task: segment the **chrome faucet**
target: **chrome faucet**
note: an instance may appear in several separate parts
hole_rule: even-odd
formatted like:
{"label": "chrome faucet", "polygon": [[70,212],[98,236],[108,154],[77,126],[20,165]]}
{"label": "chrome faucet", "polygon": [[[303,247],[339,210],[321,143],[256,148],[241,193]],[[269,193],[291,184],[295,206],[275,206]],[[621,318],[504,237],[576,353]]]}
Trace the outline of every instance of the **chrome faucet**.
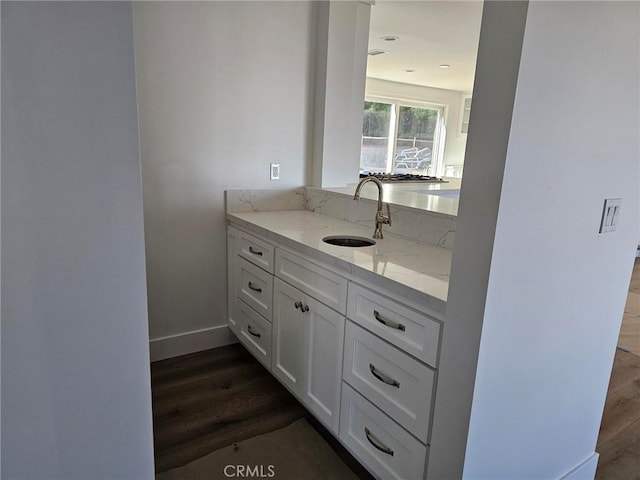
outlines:
{"label": "chrome faucet", "polygon": [[374,239],[383,239],[382,228],[381,228],[383,224],[391,225],[391,217],[389,204],[386,204],[387,210],[387,214],[383,214],[383,204],[382,200],[383,192],[383,187],[381,181],[374,177],[371,176],[363,178],[358,184],[353,199],[358,201],[360,197],[360,192],[364,184],[368,182],[374,182],[378,188],[378,197],[377,210],[375,218],[375,228],[373,236]]}

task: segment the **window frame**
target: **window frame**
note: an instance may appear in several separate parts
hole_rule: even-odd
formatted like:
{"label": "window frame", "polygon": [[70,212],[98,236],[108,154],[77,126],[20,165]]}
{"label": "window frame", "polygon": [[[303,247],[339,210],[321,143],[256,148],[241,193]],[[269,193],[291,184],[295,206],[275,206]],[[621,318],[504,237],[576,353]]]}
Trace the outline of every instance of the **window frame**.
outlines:
{"label": "window frame", "polygon": [[433,141],[432,157],[435,167],[434,175],[438,177],[442,177],[444,170],[444,150],[446,135],[446,122],[448,114],[448,105],[434,102],[406,99],[395,97],[376,95],[365,95],[364,102],[371,102],[389,104],[391,105],[391,116],[389,124],[389,131],[387,151],[387,157],[385,173],[392,173],[395,147],[397,139],[399,116],[400,107],[410,107],[426,109],[430,109],[438,111],[438,118]]}

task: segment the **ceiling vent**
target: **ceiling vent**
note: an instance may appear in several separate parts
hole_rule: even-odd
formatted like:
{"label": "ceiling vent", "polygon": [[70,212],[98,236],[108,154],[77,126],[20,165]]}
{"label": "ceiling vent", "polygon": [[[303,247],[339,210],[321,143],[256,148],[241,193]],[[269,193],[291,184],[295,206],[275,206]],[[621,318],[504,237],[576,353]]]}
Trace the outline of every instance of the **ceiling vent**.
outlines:
{"label": "ceiling vent", "polygon": [[384,54],[389,53],[388,51],[380,49],[373,49],[368,51],[368,55],[373,56],[381,55]]}

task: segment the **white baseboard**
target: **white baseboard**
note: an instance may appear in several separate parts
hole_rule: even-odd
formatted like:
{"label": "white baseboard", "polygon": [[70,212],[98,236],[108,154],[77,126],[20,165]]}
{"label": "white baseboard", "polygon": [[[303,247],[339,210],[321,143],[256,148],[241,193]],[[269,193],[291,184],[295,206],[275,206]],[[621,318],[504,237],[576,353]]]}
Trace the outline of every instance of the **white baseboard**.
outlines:
{"label": "white baseboard", "polygon": [[232,333],[226,325],[199,330],[150,340],[150,356],[151,362],[188,354],[200,351],[236,343],[237,339]]}
{"label": "white baseboard", "polygon": [[560,480],[594,480],[599,456],[598,452],[595,452],[585,460],[575,467],[569,472],[562,476]]}

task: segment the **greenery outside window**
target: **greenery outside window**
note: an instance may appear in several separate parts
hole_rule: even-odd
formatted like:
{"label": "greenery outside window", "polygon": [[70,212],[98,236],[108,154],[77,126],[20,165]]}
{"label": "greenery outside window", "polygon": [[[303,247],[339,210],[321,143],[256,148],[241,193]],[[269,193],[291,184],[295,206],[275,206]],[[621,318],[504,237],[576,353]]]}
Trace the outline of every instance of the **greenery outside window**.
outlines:
{"label": "greenery outside window", "polygon": [[407,173],[425,175],[433,175],[440,174],[444,137],[443,118],[444,108],[436,105],[424,104],[418,106],[400,102],[369,99],[364,104],[362,144],[360,166],[360,171],[395,173]]}

